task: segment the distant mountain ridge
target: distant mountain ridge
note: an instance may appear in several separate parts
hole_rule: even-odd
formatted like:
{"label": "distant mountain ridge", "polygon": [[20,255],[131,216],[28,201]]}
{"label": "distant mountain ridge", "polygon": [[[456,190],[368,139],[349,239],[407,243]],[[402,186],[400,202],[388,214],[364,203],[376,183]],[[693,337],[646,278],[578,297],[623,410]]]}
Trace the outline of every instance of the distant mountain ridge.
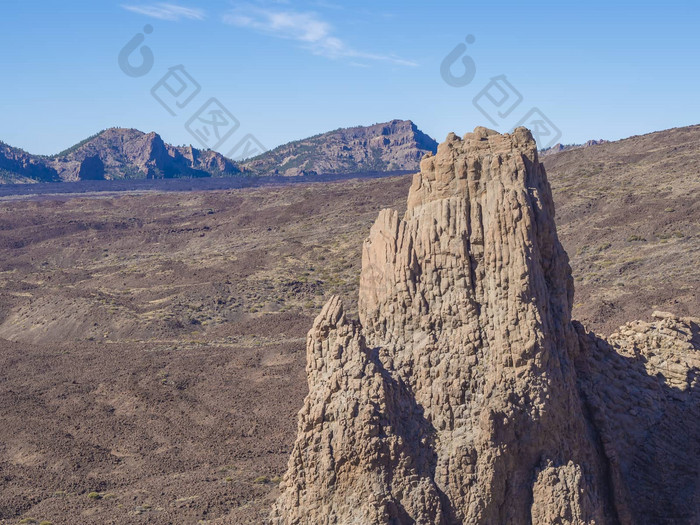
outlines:
{"label": "distant mountain ridge", "polygon": [[84,180],[143,179],[250,175],[254,176],[275,175],[291,176],[321,174],[349,174],[363,172],[385,172],[417,170],[423,155],[436,152],[437,142],[422,131],[410,120],[395,120],[384,123],[336,130],[286,144],[239,164],[214,151],[185,146],[178,147],[165,143],[156,132],[145,133],[135,129],[111,128],[98,133],[53,156],[34,155],[0,142],[0,183],[70,182]]}
{"label": "distant mountain ridge", "polygon": [[214,151],[205,151],[190,147],[176,147],[165,143],[156,132],[144,133],[135,129],[111,128],[99,133],[54,156],[37,156],[0,143],[0,181],[5,183],[74,181],[85,180],[139,179],[189,177],[204,177],[240,174],[240,169],[233,161]]}
{"label": "distant mountain ridge", "polygon": [[542,157],[566,151],[600,145],[610,142],[610,141],[602,139],[597,140],[589,140],[582,144],[564,144],[558,143],[551,147],[539,150],[539,155]]}
{"label": "distant mountain ridge", "polygon": [[[99,132],[55,155],[47,156],[31,154],[21,149],[12,147],[0,141],[0,183],[72,182],[86,180],[189,178],[228,176],[303,176],[349,174],[368,172],[393,172],[418,170],[422,158],[428,153],[437,152],[437,142],[418,128],[411,120],[393,120],[388,122],[365,126],[342,128],[285,144],[247,160],[237,163],[215,151],[198,149],[191,146],[174,146],[167,143],[155,132],[146,133],[132,128],[110,128]],[[583,144],[558,145],[539,151],[541,158],[566,151],[604,144],[606,140],[591,140]]]}
{"label": "distant mountain ridge", "polygon": [[385,171],[418,170],[420,161],[426,153],[435,153],[437,149],[437,141],[421,131],[411,120],[394,120],[369,126],[361,126],[339,129],[283,145],[242,163],[243,169],[256,175],[278,175],[293,176],[318,173],[322,174],[355,173],[371,171]]}

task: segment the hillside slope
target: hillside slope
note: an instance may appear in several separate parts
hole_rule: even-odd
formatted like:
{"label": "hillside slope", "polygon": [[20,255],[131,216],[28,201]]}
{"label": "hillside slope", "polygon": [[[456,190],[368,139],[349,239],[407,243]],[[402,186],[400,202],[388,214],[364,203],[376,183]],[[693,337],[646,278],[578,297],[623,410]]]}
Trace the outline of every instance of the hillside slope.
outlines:
{"label": "hillside slope", "polygon": [[574,316],[587,323],[611,332],[625,319],[645,318],[656,307],[684,315],[697,315],[700,310],[700,168],[700,125],[672,129],[546,156],[543,160],[553,191],[556,207],[556,220],[560,237],[570,256],[576,284]]}

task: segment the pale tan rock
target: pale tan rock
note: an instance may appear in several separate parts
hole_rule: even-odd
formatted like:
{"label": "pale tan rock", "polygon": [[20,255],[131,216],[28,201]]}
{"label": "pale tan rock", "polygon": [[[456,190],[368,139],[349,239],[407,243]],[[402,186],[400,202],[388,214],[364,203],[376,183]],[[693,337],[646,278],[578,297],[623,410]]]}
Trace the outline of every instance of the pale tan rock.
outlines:
{"label": "pale tan rock", "polygon": [[440,494],[432,478],[434,455],[430,446],[433,439],[432,431],[408,392],[393,380],[367,347],[357,325],[347,320],[339,299],[334,296],[315,320],[307,341],[307,369],[310,392],[299,415],[298,435],[281,488],[283,493],[277,502],[271,518],[273,523],[358,523],[404,523],[408,515],[417,524],[444,524]]}
{"label": "pale tan rock", "polygon": [[[532,523],[581,524],[629,522],[637,516],[628,503],[639,492],[627,485],[637,479],[614,462],[627,454],[607,442],[625,433],[623,408],[606,389],[593,392],[610,374],[628,377],[627,371],[601,365],[603,360],[624,360],[631,339],[646,352],[642,383],[659,369],[678,392],[695,392],[695,380],[686,374],[696,363],[678,333],[674,318],[665,318],[651,335],[647,327],[634,323],[620,331],[620,349],[603,358],[596,339],[570,320],[573,286],[568,259],[557,238],[551,192],[531,134],[523,127],[506,136],[481,127],[461,138],[451,133],[434,156],[425,156],[409,192],[407,212],[403,218],[391,210],[382,210],[364,245],[359,299],[360,325],[348,321],[337,298],[331,299],[315,322],[306,345],[310,392],[299,415],[298,433],[280,497],[270,518],[274,524]],[[652,401],[645,382],[639,393],[644,403]],[[621,427],[606,420],[619,417]],[[626,442],[639,443],[637,433]]]}
{"label": "pale tan rock", "polygon": [[557,466],[549,464],[538,473],[533,489],[532,515],[531,520],[534,524],[544,523],[565,524],[582,523],[586,521],[586,517],[595,513],[596,502],[592,500],[591,494],[586,491],[586,484],[581,467],[570,462],[565,465]]}

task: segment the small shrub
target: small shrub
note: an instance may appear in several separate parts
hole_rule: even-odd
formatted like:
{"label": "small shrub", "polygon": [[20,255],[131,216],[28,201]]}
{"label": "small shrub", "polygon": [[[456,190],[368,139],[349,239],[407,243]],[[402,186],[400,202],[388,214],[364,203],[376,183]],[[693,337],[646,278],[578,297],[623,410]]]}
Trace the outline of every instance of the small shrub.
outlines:
{"label": "small shrub", "polygon": [[102,498],[102,496],[100,493],[96,492],[90,492],[87,497],[93,500],[98,500]]}
{"label": "small shrub", "polygon": [[260,484],[265,484],[270,482],[270,478],[267,476],[258,476],[253,482],[253,483]]}
{"label": "small shrub", "polygon": [[635,235],[632,235],[627,238],[627,242],[646,242],[646,239],[639,235]]}

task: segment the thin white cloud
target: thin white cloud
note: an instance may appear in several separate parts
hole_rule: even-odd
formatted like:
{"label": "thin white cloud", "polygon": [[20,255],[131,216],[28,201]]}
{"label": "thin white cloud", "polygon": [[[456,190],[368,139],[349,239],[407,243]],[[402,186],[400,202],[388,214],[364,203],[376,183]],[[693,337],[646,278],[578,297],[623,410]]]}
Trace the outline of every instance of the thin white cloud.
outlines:
{"label": "thin white cloud", "polygon": [[121,5],[124,9],[144,15],[162,20],[173,21],[184,19],[203,20],[205,17],[205,12],[201,9],[186,7],[168,3],[157,3],[148,5]]}
{"label": "thin white cloud", "polygon": [[359,51],[352,48],[333,34],[333,27],[327,22],[319,17],[316,13],[269,9],[250,6],[238,8],[223,16],[223,21],[230,25],[252,29],[261,33],[267,34],[280,38],[297,41],[314,54],[334,59],[344,57],[377,61],[383,61],[404,66],[418,66],[415,62],[391,55],[378,54]]}

